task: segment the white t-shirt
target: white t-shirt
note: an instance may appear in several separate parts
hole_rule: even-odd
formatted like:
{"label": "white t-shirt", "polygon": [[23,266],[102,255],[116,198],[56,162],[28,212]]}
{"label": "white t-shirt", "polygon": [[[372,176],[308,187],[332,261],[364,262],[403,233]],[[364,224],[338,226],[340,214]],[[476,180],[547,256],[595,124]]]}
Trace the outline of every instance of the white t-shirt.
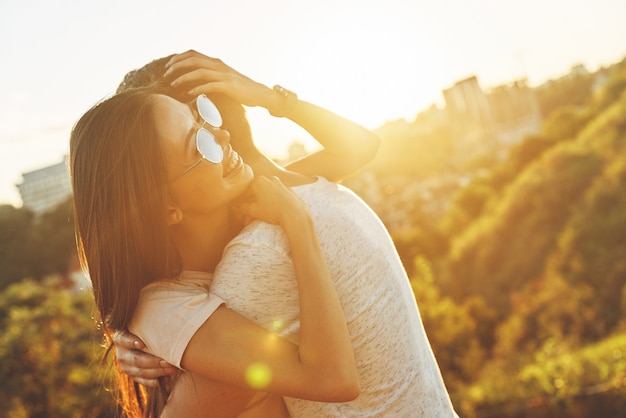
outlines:
{"label": "white t-shirt", "polygon": [[[345,403],[325,403],[285,398],[291,417],[456,417],[424,330],[416,303],[405,271],[386,228],[370,208],[349,189],[322,179],[313,183],[292,188],[309,206],[319,241],[344,310],[353,346],[362,391],[356,400]],[[262,326],[296,343],[299,331],[297,285],[286,238],[280,227],[255,221],[243,230],[226,248],[211,283],[211,295],[205,297],[215,305],[225,300],[229,307]],[[145,342],[150,351],[177,365],[181,357],[165,357],[164,353],[183,355],[169,346],[182,344],[180,329],[193,327],[210,309],[202,310],[196,304],[183,308],[185,318],[195,318],[189,324],[169,325],[176,336],[174,340],[163,338],[164,347]],[[142,291],[137,312],[180,309],[177,293],[169,304],[168,297],[156,298],[155,294]],[[130,329],[143,339],[150,330],[133,320],[137,327]],[[189,289],[190,303],[197,300],[200,287],[191,285]],[[211,282],[211,275],[204,275],[205,282]],[[169,318],[181,316],[161,313]]]}
{"label": "white t-shirt", "polygon": [[180,368],[183,354],[191,338],[207,319],[224,301],[209,291],[212,275],[204,272],[192,272],[184,271],[178,280],[162,280],[149,284],[142,289],[138,303],[129,326],[130,331],[141,338],[146,345],[146,351],[164,359],[174,365]]}

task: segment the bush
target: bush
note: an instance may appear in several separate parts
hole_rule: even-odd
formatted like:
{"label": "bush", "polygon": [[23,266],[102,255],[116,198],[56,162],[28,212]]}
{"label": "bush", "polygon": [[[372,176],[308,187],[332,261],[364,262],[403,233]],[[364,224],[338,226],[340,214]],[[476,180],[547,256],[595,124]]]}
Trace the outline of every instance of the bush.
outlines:
{"label": "bush", "polygon": [[572,349],[567,343],[554,339],[548,340],[536,353],[532,362],[516,370],[508,367],[502,361],[491,363],[483,372],[481,379],[474,384],[466,388],[466,397],[458,404],[462,406],[462,415],[469,417],[485,417],[489,416],[508,417],[530,416],[539,418],[560,416],[577,417],[595,416],[600,417],[620,416],[626,408],[626,334],[619,334],[592,345],[578,349]]}
{"label": "bush", "polygon": [[94,309],[93,296],[87,293],[76,294],[57,287],[52,283],[41,284],[30,281],[24,281],[12,285],[0,294],[0,327],[3,331],[0,340],[0,401],[8,416],[48,417],[52,416],[67,417],[108,417],[114,415],[114,403],[111,395],[104,390],[101,383],[104,376],[99,374],[100,333],[93,318]]}

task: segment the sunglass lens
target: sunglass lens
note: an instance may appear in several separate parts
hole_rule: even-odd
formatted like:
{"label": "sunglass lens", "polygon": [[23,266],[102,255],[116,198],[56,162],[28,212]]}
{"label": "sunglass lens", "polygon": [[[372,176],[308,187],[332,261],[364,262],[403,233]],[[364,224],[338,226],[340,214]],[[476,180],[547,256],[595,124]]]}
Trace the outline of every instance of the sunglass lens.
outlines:
{"label": "sunglass lens", "polygon": [[216,142],[214,135],[205,129],[201,128],[203,129],[198,130],[196,138],[197,144],[197,148],[204,158],[213,163],[220,163],[223,159],[223,150],[221,146]]}
{"label": "sunglass lens", "polygon": [[222,119],[218,109],[215,105],[209,98],[204,95],[200,95],[197,99],[197,105],[198,111],[201,117],[208,123],[214,127],[221,127],[222,123]]}

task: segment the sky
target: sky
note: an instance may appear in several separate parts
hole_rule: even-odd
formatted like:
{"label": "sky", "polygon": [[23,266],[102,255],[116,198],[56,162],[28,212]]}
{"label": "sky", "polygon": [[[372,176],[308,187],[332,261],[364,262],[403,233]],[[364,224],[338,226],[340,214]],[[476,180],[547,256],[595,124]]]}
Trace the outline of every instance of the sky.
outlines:
{"label": "sky", "polygon": [[[0,0],[0,204],[22,205],[16,185],[22,182],[22,173],[60,162],[68,152],[68,140],[73,124],[93,104],[112,93],[126,72],[159,57],[192,49],[217,58],[246,75],[270,87],[278,83],[296,92],[300,98],[320,105],[374,129],[393,119],[413,120],[418,113],[433,104],[443,106],[442,90],[474,74],[485,89],[526,77],[533,87],[566,74],[574,64],[583,63],[591,72],[626,57],[626,1],[620,0],[387,0],[202,0],[163,1],[159,0],[104,1],[84,0]],[[252,108],[247,111],[260,148],[273,157],[283,157],[290,142],[297,140],[314,149],[314,142],[288,120],[271,118],[264,109]]]}

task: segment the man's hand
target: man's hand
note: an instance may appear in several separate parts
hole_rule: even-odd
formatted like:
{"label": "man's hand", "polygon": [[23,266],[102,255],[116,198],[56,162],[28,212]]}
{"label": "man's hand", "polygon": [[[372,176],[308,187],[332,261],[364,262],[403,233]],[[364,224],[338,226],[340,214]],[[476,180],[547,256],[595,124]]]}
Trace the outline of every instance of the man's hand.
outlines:
{"label": "man's hand", "polygon": [[158,384],[158,377],[171,376],[177,372],[177,368],[171,365],[166,361],[152,355],[144,352],[145,344],[136,336],[127,332],[121,331],[116,331],[113,340],[118,360],[121,370],[138,383],[150,387],[156,387]]}

